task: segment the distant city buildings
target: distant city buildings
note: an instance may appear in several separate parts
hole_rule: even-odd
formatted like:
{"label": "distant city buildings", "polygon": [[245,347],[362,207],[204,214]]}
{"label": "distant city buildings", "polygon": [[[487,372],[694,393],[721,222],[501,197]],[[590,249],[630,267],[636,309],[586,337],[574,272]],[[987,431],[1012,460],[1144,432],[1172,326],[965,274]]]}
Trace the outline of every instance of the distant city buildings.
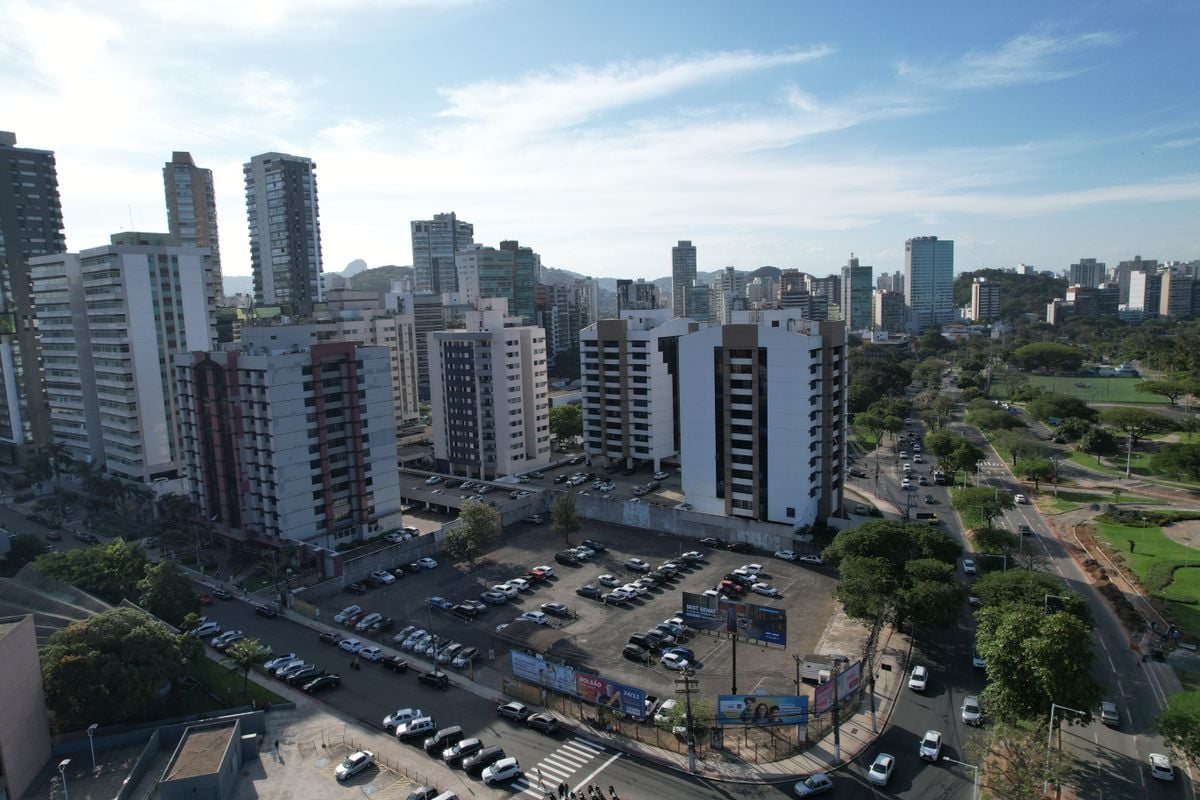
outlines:
{"label": "distant city buildings", "polygon": [[690,240],[680,240],[672,249],[672,310],[675,316],[682,317],[689,315],[686,303],[687,299],[687,290],[695,284],[697,276],[697,250]]}
{"label": "distant city buildings", "polygon": [[1092,288],[1097,287],[1106,280],[1106,264],[1093,258],[1082,258],[1079,262],[1071,264],[1068,271],[1068,284]]}
{"label": "distant city buildings", "polygon": [[1147,274],[1157,274],[1159,270],[1159,262],[1155,259],[1142,259],[1141,255],[1136,255],[1133,259],[1120,261],[1114,271],[1109,281],[1118,285],[1120,293],[1119,302],[1123,304],[1127,303],[1129,299],[1129,288],[1131,275],[1136,272],[1141,272]]}
{"label": "distant city buildings", "polygon": [[956,316],[953,301],[954,261],[954,242],[933,236],[923,236],[906,240],[905,247],[904,291],[909,333],[918,333],[932,326],[938,326],[954,321]]}
{"label": "distant city buildings", "polygon": [[541,282],[541,257],[529,247],[523,247],[516,241],[502,241],[498,249],[476,243],[458,251],[455,256],[458,277],[457,284],[458,300],[465,305],[476,306],[484,298],[506,298],[513,314],[522,318],[527,325],[535,322],[536,288]]}
{"label": "distant city buildings", "polygon": [[654,283],[647,282],[643,279],[634,280],[618,279],[616,288],[618,313],[625,310],[648,310],[661,307],[658,288]]}
{"label": "distant city buildings", "polygon": [[891,333],[904,333],[907,328],[904,298],[901,293],[894,291],[876,291],[873,296],[873,309],[872,320],[874,329]]}
{"label": "distant city buildings", "polygon": [[846,265],[842,267],[841,273],[840,318],[846,322],[847,331],[858,331],[869,329],[872,324],[872,294],[873,268],[869,266],[860,266],[859,259],[851,256]]}
{"label": "distant city buildings", "polygon": [[971,290],[970,318],[977,322],[985,322],[998,318],[1000,314],[1000,304],[1001,290],[999,285],[984,278],[975,278],[972,283]]}
{"label": "distant city buildings", "polygon": [[311,316],[315,304],[323,299],[321,244],[315,164],[308,158],[273,152],[255,156],[243,166],[256,305],[284,306],[295,316],[303,318]]}
{"label": "distant city buildings", "polygon": [[729,321],[733,312],[747,309],[745,274],[738,271],[733,267],[726,267],[719,271],[713,281],[712,290],[712,314],[718,322],[723,324]]}
{"label": "distant city buildings", "polygon": [[456,254],[474,244],[472,224],[458,220],[454,212],[434,214],[433,220],[418,220],[410,223],[414,285],[415,291],[436,293],[455,292],[459,290]]}
{"label": "distant city buildings", "polygon": [[190,153],[177,151],[172,154],[172,160],[164,164],[163,177],[170,240],[171,244],[209,248],[209,268],[210,302],[215,306],[225,305],[214,184],[211,170],[196,166]]}

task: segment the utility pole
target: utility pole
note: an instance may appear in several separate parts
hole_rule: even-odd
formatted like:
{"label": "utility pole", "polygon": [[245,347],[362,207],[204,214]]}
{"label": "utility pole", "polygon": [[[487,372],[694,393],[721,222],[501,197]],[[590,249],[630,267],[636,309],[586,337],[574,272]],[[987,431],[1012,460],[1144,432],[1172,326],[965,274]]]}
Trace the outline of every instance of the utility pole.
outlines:
{"label": "utility pole", "polygon": [[839,712],[838,683],[838,678],[842,661],[841,657],[836,657],[833,664],[834,668],[831,680],[834,684],[833,693],[833,704],[832,708],[835,751],[835,764],[840,763],[841,754]]}
{"label": "utility pole", "polygon": [[798,696],[800,694],[801,676],[801,657],[797,654],[793,654],[796,670],[796,677],[794,681],[795,685],[795,691]]}
{"label": "utility pole", "polygon": [[683,672],[681,677],[676,679],[676,693],[685,695],[688,754],[688,767],[690,772],[696,772],[696,758],[693,715],[690,699],[692,692],[698,690],[698,681],[693,670],[689,668]]}

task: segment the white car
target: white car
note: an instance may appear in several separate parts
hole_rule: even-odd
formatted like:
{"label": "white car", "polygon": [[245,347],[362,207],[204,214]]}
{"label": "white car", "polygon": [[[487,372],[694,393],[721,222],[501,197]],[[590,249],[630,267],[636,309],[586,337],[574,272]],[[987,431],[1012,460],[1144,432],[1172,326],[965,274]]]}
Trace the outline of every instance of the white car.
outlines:
{"label": "white car", "polygon": [[705,560],[703,554],[698,551],[688,551],[681,554],[680,558],[689,562],[701,562]]}
{"label": "white car", "polygon": [[401,644],[401,648],[406,651],[413,651],[426,639],[430,637],[429,633],[422,629],[420,629],[411,633]]}
{"label": "white car", "polygon": [[640,572],[649,572],[652,566],[647,562],[638,558],[629,558],[624,562],[624,566],[629,569]]}
{"label": "white car", "polygon": [[370,751],[356,751],[339,764],[335,770],[335,778],[340,781],[345,780],[355,775],[364,770],[375,762],[375,755]]}
{"label": "white car", "polygon": [[425,480],[425,485],[429,486],[436,485],[442,482],[442,478],[439,476],[431,476]]}
{"label": "white car", "polygon": [[1013,496],[1014,503],[1019,504],[1027,504],[1028,502],[1027,498],[1025,495],[1018,493]]}
{"label": "white car", "polygon": [[792,561],[796,560],[796,555],[794,551],[789,549],[776,550],[773,557],[788,561]]}
{"label": "white car", "polygon": [[334,616],[333,621],[339,624],[343,623],[348,619],[363,610],[360,605],[350,605]]}
{"label": "white car", "polygon": [[901,480],[901,489],[907,489],[911,488],[912,484],[910,478],[906,477]]}
{"label": "white car", "polygon": [[807,554],[799,557],[799,561],[802,563],[817,565],[823,565],[823,560],[821,556],[813,554]]}
{"label": "white car", "polygon": [[690,665],[687,659],[675,652],[669,652],[663,654],[660,659],[661,665],[668,670],[677,671],[686,670]]}
{"label": "white car", "polygon": [[963,559],[962,564],[964,574],[971,575],[975,575],[977,572],[977,568],[975,562],[971,559]]}
{"label": "white car", "polygon": [[926,667],[922,665],[917,665],[912,669],[908,683],[909,688],[914,691],[921,692],[926,690],[928,679],[928,671]]}
{"label": "white car", "polygon": [[338,643],[339,648],[349,653],[356,654],[360,652],[365,645],[359,640],[355,638],[349,638]]}
{"label": "white car", "polygon": [[776,587],[769,583],[756,582],[752,584],[751,589],[753,592],[770,597],[779,597],[780,593]]}
{"label": "white car", "polygon": [[516,758],[506,756],[483,770],[481,777],[485,785],[491,785],[497,783],[513,780],[521,775],[520,767]]}
{"label": "white car", "polygon": [[645,586],[638,583],[630,583],[620,587],[620,588],[632,596],[643,596],[649,593],[649,589]]}
{"label": "white car", "polygon": [[674,698],[669,698],[660,705],[653,717],[655,723],[662,725],[668,722],[672,716],[674,709],[678,707],[679,701]]}
{"label": "white car", "polygon": [[240,629],[223,633],[213,638],[210,643],[213,648],[220,649],[234,642],[244,638],[244,633]]}
{"label": "white car", "polygon": [[919,747],[919,754],[922,759],[936,763],[940,758],[942,746],[942,734],[935,730],[928,730],[925,734]]}
{"label": "white car", "polygon": [[1158,780],[1169,781],[1174,781],[1174,773],[1172,764],[1167,756],[1159,753],[1153,753],[1148,756],[1151,777]]}
{"label": "white car", "polygon": [[515,586],[508,583],[492,585],[490,590],[503,594],[510,599],[516,597],[519,593],[519,589]]}
{"label": "white car", "polygon": [[977,726],[982,724],[982,713],[977,696],[971,695],[964,699],[961,711],[961,717],[964,724]]}
{"label": "white car", "polygon": [[263,664],[263,668],[269,672],[271,670],[284,665],[287,662],[297,658],[295,652],[274,657],[268,660]]}
{"label": "white car", "polygon": [[831,791],[833,788],[833,784],[830,778],[824,773],[814,773],[807,778],[797,783],[794,788],[795,794],[799,797],[811,797]]}
{"label": "white car", "polygon": [[421,709],[407,708],[398,709],[385,717],[382,724],[385,730],[390,733],[394,731],[398,726],[420,717],[425,716]]}
{"label": "white car", "polygon": [[620,580],[611,574],[602,574],[597,578],[597,582],[607,587],[616,587],[620,585]]}
{"label": "white car", "polygon": [[190,632],[194,636],[198,638],[215,635],[221,633],[221,628],[220,624],[214,621],[209,621],[199,625]]}
{"label": "white car", "polygon": [[761,574],[765,568],[762,564],[756,563],[750,563],[744,564],[741,568],[749,572],[753,573],[757,573]]}
{"label": "white car", "polygon": [[658,471],[653,474],[653,479],[658,481],[665,480],[669,478],[669,473],[662,471]]}
{"label": "white car", "polygon": [[366,615],[355,625],[355,630],[362,632],[366,631],[373,624],[382,618],[383,615],[377,612],[373,612]]}
{"label": "white car", "polygon": [[361,649],[358,654],[362,658],[373,662],[377,662],[382,660],[384,656],[382,649],[377,646],[369,646]]}
{"label": "white car", "polygon": [[433,569],[438,566],[438,562],[432,558],[428,557],[422,557],[415,562],[423,569]]}
{"label": "white car", "polygon": [[386,570],[379,570],[370,574],[371,578],[378,581],[383,584],[388,585],[395,583],[396,577]]}
{"label": "white car", "polygon": [[505,581],[507,585],[514,587],[519,591],[530,591],[530,584],[525,578],[515,578]]}
{"label": "white car", "polygon": [[517,618],[519,620],[529,621],[541,625],[545,625],[549,623],[549,618],[544,612],[538,611],[526,611]]}
{"label": "white car", "polygon": [[636,596],[636,592],[632,592],[621,587],[617,587],[612,589],[609,595],[611,599],[622,601],[631,599]]}
{"label": "white car", "polygon": [[880,753],[875,759],[870,768],[867,775],[868,779],[872,784],[880,786],[886,786],[894,770],[895,764],[895,760],[892,755],[885,753]]}
{"label": "white car", "polygon": [[732,570],[732,573],[752,583],[759,581],[760,575],[758,572],[749,570],[744,567]]}

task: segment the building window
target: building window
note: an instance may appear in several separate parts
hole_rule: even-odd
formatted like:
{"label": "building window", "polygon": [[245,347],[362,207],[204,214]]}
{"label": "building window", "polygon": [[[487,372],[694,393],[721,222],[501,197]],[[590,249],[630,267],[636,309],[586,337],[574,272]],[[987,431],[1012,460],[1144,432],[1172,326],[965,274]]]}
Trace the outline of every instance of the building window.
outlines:
{"label": "building window", "polygon": [[785,511],[787,518],[795,518],[795,509],[792,507],[787,507]]}

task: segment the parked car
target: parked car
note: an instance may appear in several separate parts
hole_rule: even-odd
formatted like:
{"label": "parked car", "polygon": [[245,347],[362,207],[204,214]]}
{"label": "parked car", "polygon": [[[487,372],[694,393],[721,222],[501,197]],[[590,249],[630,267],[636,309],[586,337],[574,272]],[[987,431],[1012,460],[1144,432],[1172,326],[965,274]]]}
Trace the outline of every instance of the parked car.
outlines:
{"label": "parked car", "polygon": [[345,780],[361,772],[375,763],[375,753],[364,750],[353,753],[338,765],[335,770],[335,778],[339,781]]}
{"label": "parked car", "polygon": [[398,709],[394,712],[384,717],[382,725],[385,730],[390,733],[394,732],[398,726],[418,718],[425,716],[420,709],[406,707]]}
{"label": "parked car", "polygon": [[506,757],[485,768],[482,773],[482,780],[486,786],[513,780],[521,775],[520,767],[516,758]]}
{"label": "parked car", "polygon": [[549,735],[555,733],[559,726],[558,720],[551,714],[544,712],[527,716],[526,723],[529,727],[542,733]]}
{"label": "parked car", "polygon": [[800,782],[795,784],[794,793],[799,797],[811,797],[830,792],[833,788],[833,783],[826,773],[814,773]]}
{"label": "parked car", "polygon": [[794,551],[790,549],[775,550],[774,557],[788,561],[795,561],[797,556]]}
{"label": "parked car", "polygon": [[639,572],[649,572],[651,568],[650,564],[643,560],[638,558],[629,558],[624,563],[625,567],[631,570]]}
{"label": "parked car", "polygon": [[341,678],[339,674],[326,674],[318,677],[303,686],[302,690],[307,693],[311,694],[328,689],[340,687],[341,682]]}
{"label": "parked car", "polygon": [[497,706],[497,715],[518,722],[524,722],[528,717],[530,713],[527,707],[522,703],[514,701]]}
{"label": "parked car", "polygon": [[508,594],[502,592],[491,590],[480,593],[480,599],[484,602],[493,605],[502,605],[507,603],[509,598]]}
{"label": "parked car", "polygon": [[254,610],[256,615],[269,619],[276,618],[279,614],[275,607],[259,604],[254,604]]}
{"label": "parked car", "polygon": [[351,594],[360,595],[367,593],[368,587],[361,583],[354,582],[346,585],[344,588],[344,592]]}
{"label": "parked car", "polygon": [[913,691],[922,692],[926,690],[928,679],[928,669],[922,665],[917,665],[912,669],[908,683],[908,687]]}
{"label": "parked car", "polygon": [[541,611],[526,611],[516,619],[533,622],[540,625],[545,625],[549,624],[549,620],[546,614]]}
{"label": "parked car", "polygon": [[660,662],[663,667],[669,670],[676,671],[686,670],[690,665],[689,661],[679,653],[670,650],[663,653],[660,658]]}
{"label": "parked car", "polygon": [[597,578],[597,582],[606,587],[616,587],[621,585],[621,580],[610,574],[602,574]]}
{"label": "parked car", "polygon": [[502,747],[493,745],[484,748],[469,758],[464,760],[463,765],[464,770],[470,773],[477,773],[490,766],[506,756]]}
{"label": "parked car", "polygon": [[922,739],[919,748],[919,754],[922,759],[936,763],[940,758],[942,747],[942,734],[935,730],[928,730]]}
{"label": "parked car", "polygon": [[438,596],[431,596],[426,599],[427,605],[432,608],[437,608],[443,610],[449,610],[453,608],[454,604],[444,597]]}
{"label": "parked car", "polygon": [[396,579],[391,573],[386,570],[379,570],[370,574],[370,578],[376,580],[385,585],[389,585],[395,583]]}
{"label": "parked car", "polygon": [[704,562],[705,558],[701,551],[686,551],[680,555],[680,559],[689,564],[694,565]]}
{"label": "parked car", "polygon": [[544,613],[561,618],[569,618],[571,615],[570,609],[564,604],[557,602],[548,602],[543,604],[539,607]]}
{"label": "parked car", "polygon": [[463,739],[442,751],[441,757],[447,765],[452,767],[461,765],[464,760],[478,752],[483,748],[483,744],[481,740],[477,738],[468,738]]}
{"label": "parked car", "polygon": [[895,767],[895,759],[892,755],[885,753],[880,753],[876,757],[869,770],[867,776],[869,781],[873,784],[879,786],[886,786],[890,779]]}
{"label": "parked car", "polygon": [[358,655],[365,660],[373,662],[377,662],[382,661],[384,657],[382,649],[377,646],[368,646],[360,650]]}
{"label": "parked car", "polygon": [[590,599],[600,599],[602,593],[598,587],[589,584],[579,587],[576,591],[577,595]]}
{"label": "parked car", "polygon": [[363,610],[360,605],[349,605],[333,617],[333,622],[339,624],[343,624],[347,619]]}
{"label": "parked car", "polygon": [[758,582],[753,584],[751,588],[753,592],[769,597],[775,598],[781,596],[781,594],[776,587],[768,583]]}
{"label": "parked car", "polygon": [[588,547],[597,553],[602,553],[607,551],[607,546],[601,542],[590,538],[587,538],[582,541],[583,545]]}
{"label": "parked car", "polygon": [[423,684],[431,686],[438,689],[445,690],[449,688],[449,679],[446,673],[439,671],[424,672],[419,676],[418,681]]}
{"label": "parked car", "polygon": [[426,716],[420,716],[412,719],[398,725],[395,730],[395,735],[402,740],[409,740],[418,738],[422,738],[435,732],[436,726],[432,717]]}
{"label": "parked car", "polygon": [[408,661],[398,656],[395,656],[385,659],[381,662],[383,667],[388,670],[398,673],[403,673],[407,672],[409,665]]}
{"label": "parked car", "polygon": [[433,569],[437,567],[438,563],[435,559],[428,557],[419,558],[416,563],[420,565],[421,569]]}
{"label": "parked car", "polygon": [[727,545],[727,549],[732,552],[745,554],[752,553],[754,550],[753,546],[748,543],[740,541],[734,541],[736,542],[731,542]]}
{"label": "parked car", "polygon": [[455,656],[452,662],[452,666],[459,668],[463,668],[469,665],[477,655],[479,651],[477,647],[465,647]]}
{"label": "parked car", "polygon": [[364,643],[360,640],[356,638],[351,638],[340,641],[338,644],[338,648],[352,654],[356,654],[364,648]]}

